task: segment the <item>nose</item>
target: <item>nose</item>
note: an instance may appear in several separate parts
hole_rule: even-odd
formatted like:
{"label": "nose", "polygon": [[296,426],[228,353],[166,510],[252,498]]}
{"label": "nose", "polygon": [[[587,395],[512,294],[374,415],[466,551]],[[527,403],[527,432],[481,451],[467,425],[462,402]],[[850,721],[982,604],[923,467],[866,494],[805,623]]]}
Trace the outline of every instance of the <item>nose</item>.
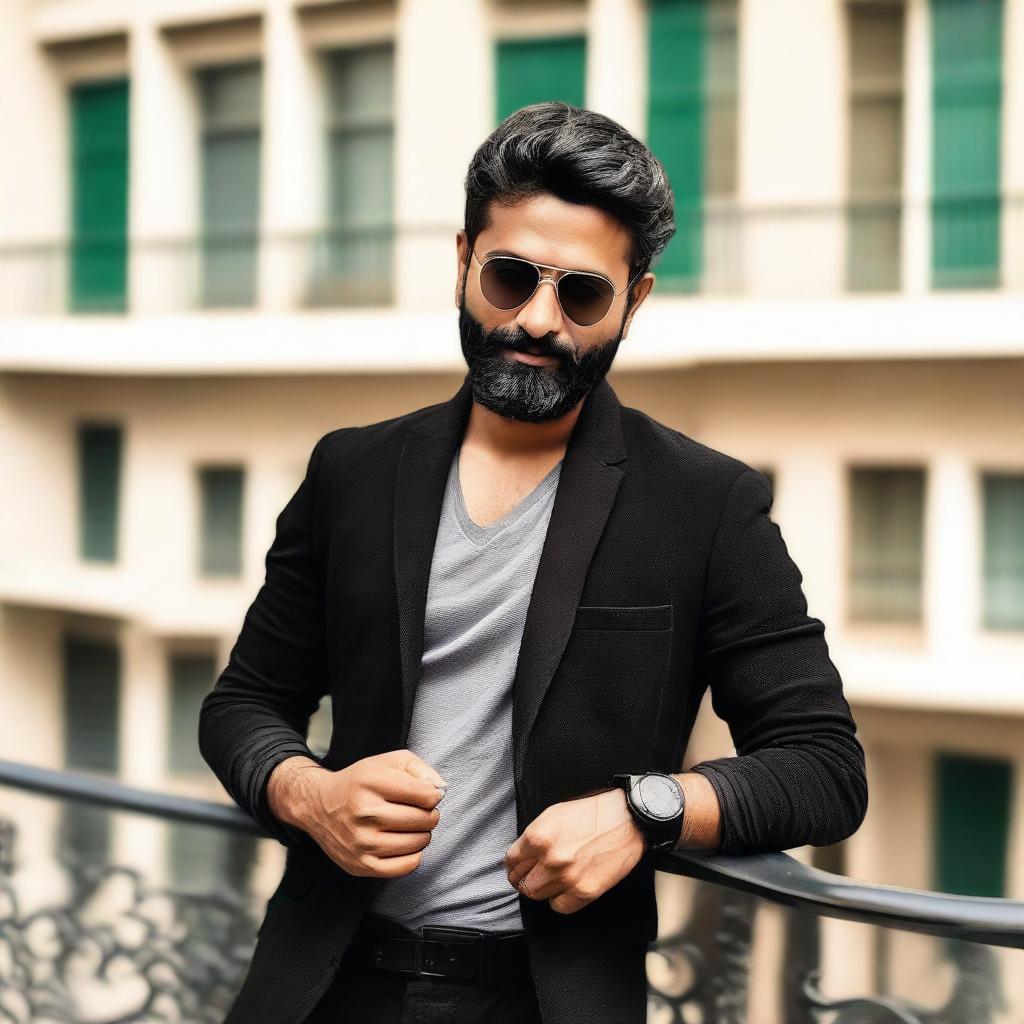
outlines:
{"label": "nose", "polygon": [[546,278],[541,280],[533,296],[520,310],[516,317],[516,322],[533,337],[540,338],[550,335],[559,336],[563,331],[565,326],[554,283],[551,279]]}

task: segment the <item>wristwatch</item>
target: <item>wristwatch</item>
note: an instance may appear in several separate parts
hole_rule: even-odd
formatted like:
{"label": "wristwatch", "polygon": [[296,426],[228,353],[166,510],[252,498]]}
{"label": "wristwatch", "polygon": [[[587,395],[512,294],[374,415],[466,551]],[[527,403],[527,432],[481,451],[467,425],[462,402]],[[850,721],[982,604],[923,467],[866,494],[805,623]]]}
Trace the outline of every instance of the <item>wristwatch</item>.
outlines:
{"label": "wristwatch", "polygon": [[685,800],[682,788],[677,780],[670,774],[658,772],[648,772],[641,774],[618,773],[613,776],[614,784],[625,789],[628,809],[646,840],[648,849],[656,852],[674,849],[678,844],[685,811]]}

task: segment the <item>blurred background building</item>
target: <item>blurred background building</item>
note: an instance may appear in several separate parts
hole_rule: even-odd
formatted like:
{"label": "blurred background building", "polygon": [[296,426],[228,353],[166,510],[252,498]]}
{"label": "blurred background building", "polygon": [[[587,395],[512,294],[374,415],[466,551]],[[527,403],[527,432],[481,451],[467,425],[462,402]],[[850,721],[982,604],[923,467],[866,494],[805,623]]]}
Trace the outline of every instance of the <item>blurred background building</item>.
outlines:
{"label": "blurred background building", "polygon": [[[646,141],[666,166],[676,197],[678,230],[609,378],[622,401],[771,475],[775,517],[803,574],[811,613],[822,619],[869,757],[870,811],[860,832],[835,848],[794,851],[822,866],[879,883],[1024,899],[1024,0],[556,0],[6,0],[0,7],[0,465],[6,498],[0,506],[0,757],[99,773],[160,790],[224,797],[196,749],[197,714],[261,581],[277,515],[298,484],[314,441],[330,428],[380,420],[450,397],[464,376],[454,296],[465,170],[473,151],[503,116],[532,101],[561,99],[606,113]],[[110,816],[4,794],[28,847],[46,853],[56,841],[139,864],[179,885],[207,888],[228,877],[273,886],[284,850],[204,830]],[[878,952],[855,925],[825,922],[825,973],[832,987],[863,991],[878,982]],[[727,729],[705,707],[685,764],[732,750]],[[311,723],[311,745],[325,750],[331,722],[327,702]],[[666,886],[664,927],[675,918]]]}

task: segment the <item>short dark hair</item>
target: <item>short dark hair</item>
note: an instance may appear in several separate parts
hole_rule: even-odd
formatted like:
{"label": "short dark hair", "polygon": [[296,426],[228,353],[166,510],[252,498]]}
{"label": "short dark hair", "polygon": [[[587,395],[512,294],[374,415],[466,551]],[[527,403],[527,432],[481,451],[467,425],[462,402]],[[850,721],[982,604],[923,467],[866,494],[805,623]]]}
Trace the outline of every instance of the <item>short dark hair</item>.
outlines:
{"label": "short dark hair", "polygon": [[504,119],[475,151],[466,176],[465,230],[471,247],[489,223],[489,206],[492,201],[514,202],[546,191],[567,202],[596,206],[615,218],[628,230],[632,238],[627,257],[630,280],[647,272],[675,233],[674,199],[664,167],[645,145],[615,121],[599,113],[557,100],[525,106]]}

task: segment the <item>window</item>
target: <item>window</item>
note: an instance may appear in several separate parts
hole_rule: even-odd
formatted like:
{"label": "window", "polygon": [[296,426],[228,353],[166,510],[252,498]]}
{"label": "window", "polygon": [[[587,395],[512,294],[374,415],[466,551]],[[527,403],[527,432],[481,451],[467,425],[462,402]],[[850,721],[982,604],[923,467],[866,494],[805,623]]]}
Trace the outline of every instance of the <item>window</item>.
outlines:
{"label": "window", "polygon": [[852,2],[847,5],[849,52],[849,109],[848,184],[850,201],[847,236],[847,286],[851,291],[891,290],[899,287],[901,255],[901,213],[904,88],[903,81],[904,2]]}
{"label": "window", "polygon": [[990,474],[983,475],[984,531],[983,594],[983,622],[986,627],[996,629],[1024,629],[1024,474]]}
{"label": "window", "polygon": [[123,311],[126,306],[127,209],[128,193],[128,84],[125,80],[77,85],[70,90],[71,171],[70,309],[82,312],[104,312]]}
{"label": "window", "polygon": [[217,663],[213,655],[205,654],[175,654],[169,659],[170,679],[169,697],[170,701],[169,713],[168,772],[176,774],[204,774],[209,770],[198,749],[198,722],[202,700],[214,684],[217,673]]}
{"label": "window", "polygon": [[314,271],[310,299],[313,304],[386,304],[392,302],[394,134],[394,53],[391,45],[337,51],[328,55],[326,63],[328,89],[327,160],[328,175],[327,230],[314,255]]}
{"label": "window", "polygon": [[[207,893],[221,892],[226,889],[247,890],[256,857],[256,837],[212,827],[171,822],[167,827],[167,853],[171,883],[177,890]],[[172,654],[169,660],[170,690],[168,768],[171,774],[193,775],[207,772],[208,768],[198,750],[198,719],[203,698],[216,681],[217,661],[213,654]]]}
{"label": "window", "polygon": [[237,466],[206,466],[199,469],[200,498],[200,573],[205,576],[239,576],[242,570],[242,529],[244,469]]}
{"label": "window", "polygon": [[655,266],[661,289],[679,292],[727,289],[739,263],[737,214],[734,206],[737,186],[738,20],[736,0],[649,0],[649,76],[648,145],[666,168],[674,192],[677,230]]}
{"label": "window", "polygon": [[933,286],[939,288],[996,287],[1000,281],[1000,188],[1002,76],[1002,27],[1004,6],[1002,0],[931,0],[932,52],[932,163],[933,183],[932,264]]}
{"label": "window", "polygon": [[122,430],[118,425],[98,424],[80,424],[77,431],[78,486],[79,500],[79,549],[81,557],[86,560],[112,562],[117,560],[120,482],[122,450]]}
{"label": "window", "polygon": [[852,518],[850,599],[850,617],[854,620],[915,623],[921,620],[925,475],[922,468],[853,468],[851,475]]}
{"label": "window", "polygon": [[201,301],[205,307],[252,306],[256,292],[260,187],[260,126],[261,68],[257,65],[238,65],[204,69],[198,75],[201,116],[201,194],[202,198]]}
{"label": "window", "polygon": [[934,887],[937,891],[987,897],[1004,897],[1009,829],[1010,797],[1013,766],[1009,760],[972,757],[940,752],[935,761],[936,826],[934,836]]}
{"label": "window", "polygon": [[[115,644],[65,635],[62,646],[64,762],[66,769],[116,777],[119,769],[119,741],[120,653]],[[62,806],[59,841],[61,850],[87,862],[102,863],[110,859],[110,811],[68,799]]]}
{"label": "window", "polygon": [[563,36],[498,41],[496,49],[496,124],[517,110],[533,103],[557,100],[584,107],[586,45],[583,36]]}

